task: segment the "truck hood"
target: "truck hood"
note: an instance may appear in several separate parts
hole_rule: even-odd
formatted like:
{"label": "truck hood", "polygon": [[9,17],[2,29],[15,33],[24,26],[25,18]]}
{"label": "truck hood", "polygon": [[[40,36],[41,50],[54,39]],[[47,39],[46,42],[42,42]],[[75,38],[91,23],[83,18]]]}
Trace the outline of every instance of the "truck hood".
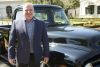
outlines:
{"label": "truck hood", "polygon": [[[73,26],[69,26],[69,27],[67,27],[64,29],[65,31],[69,31],[73,33],[79,35],[89,34],[89,35],[87,35],[87,36],[95,36],[95,35],[99,35],[100,34],[100,31],[89,28],[86,28],[86,27],[73,27]],[[86,36],[86,35],[85,36]]]}
{"label": "truck hood", "polygon": [[74,62],[75,63],[79,60],[80,60],[84,59],[87,55],[91,55],[91,52],[94,52],[89,48],[85,48],[87,47],[77,45],[67,44],[66,45],[64,44],[65,45],[59,44],[56,45],[56,44],[53,45],[52,43],[50,46],[50,50],[52,51],[56,51],[64,54],[67,58],[67,60],[70,60]]}
{"label": "truck hood", "polygon": [[[67,26],[67,27],[62,26],[62,27],[52,27],[52,28],[49,28],[48,34],[49,36],[55,36],[56,35],[56,36],[62,36],[63,37],[63,36],[68,38],[84,38],[84,39],[92,39],[93,37],[97,37],[100,36],[100,31],[97,30],[91,29],[90,28],[85,28],[85,27],[73,27],[73,26]],[[51,29],[52,29],[52,30]],[[51,31],[50,30],[51,30]]]}

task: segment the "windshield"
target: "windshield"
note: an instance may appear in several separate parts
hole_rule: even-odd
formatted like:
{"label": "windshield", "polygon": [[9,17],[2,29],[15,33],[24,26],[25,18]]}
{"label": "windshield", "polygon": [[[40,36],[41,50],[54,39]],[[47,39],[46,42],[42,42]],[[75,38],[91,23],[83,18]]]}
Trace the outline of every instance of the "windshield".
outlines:
{"label": "windshield", "polygon": [[65,14],[63,10],[54,10],[53,14],[54,12],[54,20],[55,24],[63,24],[68,23],[68,19]]}
{"label": "windshield", "polygon": [[[66,15],[65,14],[64,10],[62,9],[56,9],[50,8],[52,9],[46,8],[37,8],[39,9],[35,8],[35,16],[37,19],[45,21],[46,24],[49,25],[62,25],[69,24],[69,22],[67,21],[69,21]],[[16,20],[24,18],[22,11],[23,10],[18,10],[16,14],[16,19],[15,17]]]}
{"label": "windshield", "polygon": [[22,11],[18,11],[16,14],[16,16],[15,20],[25,19],[24,18]]}

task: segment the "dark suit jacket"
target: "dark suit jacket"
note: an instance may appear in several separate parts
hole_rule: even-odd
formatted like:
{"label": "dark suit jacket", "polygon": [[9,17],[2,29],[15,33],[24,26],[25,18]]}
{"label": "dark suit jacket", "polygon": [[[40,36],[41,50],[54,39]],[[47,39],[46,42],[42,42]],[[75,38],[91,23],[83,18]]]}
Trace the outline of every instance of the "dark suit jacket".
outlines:
{"label": "dark suit jacket", "polygon": [[[12,59],[16,57],[18,62],[21,63],[27,64],[29,60],[30,52],[29,40],[26,28],[25,21],[23,20],[18,20],[20,21],[17,20],[13,22],[10,33],[9,40],[8,55],[8,59],[11,58],[12,58]],[[47,33],[45,26],[45,23],[42,23],[44,22],[36,19],[34,19],[34,29],[33,34],[34,32],[33,41],[33,49],[36,61],[37,62],[39,62],[42,56],[48,57],[49,55],[49,47]],[[18,42],[17,47],[15,52],[15,50],[16,42],[16,38]],[[43,45],[43,50],[41,47],[41,42]]]}

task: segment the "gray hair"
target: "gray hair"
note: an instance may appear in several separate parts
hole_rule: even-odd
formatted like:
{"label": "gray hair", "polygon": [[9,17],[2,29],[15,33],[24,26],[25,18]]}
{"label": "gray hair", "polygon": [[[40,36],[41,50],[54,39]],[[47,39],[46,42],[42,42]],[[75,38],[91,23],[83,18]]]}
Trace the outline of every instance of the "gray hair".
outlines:
{"label": "gray hair", "polygon": [[23,6],[23,12],[27,6],[31,6],[34,11],[33,4],[31,3],[25,3]]}

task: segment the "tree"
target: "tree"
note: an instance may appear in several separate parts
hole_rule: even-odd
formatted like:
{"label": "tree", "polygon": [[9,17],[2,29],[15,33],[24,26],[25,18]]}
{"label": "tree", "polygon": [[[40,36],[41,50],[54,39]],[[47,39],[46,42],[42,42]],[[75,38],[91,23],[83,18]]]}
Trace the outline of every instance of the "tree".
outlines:
{"label": "tree", "polygon": [[64,5],[62,1],[60,0],[49,0],[50,4],[54,5],[58,5],[62,7],[64,7]]}
{"label": "tree", "polygon": [[62,1],[60,0],[25,0],[25,2],[30,2],[34,4],[48,4],[59,5],[63,7],[64,7],[64,5]]}
{"label": "tree", "polygon": [[74,9],[80,6],[80,4],[79,0],[69,0],[70,4],[71,4],[70,7],[70,8],[74,8]]}
{"label": "tree", "polygon": [[[67,9],[74,9],[75,11],[75,16],[76,14],[76,8],[80,6],[80,0],[65,0],[67,1],[63,2],[64,4],[64,8]],[[62,1],[63,1],[64,0],[62,0]]]}
{"label": "tree", "polygon": [[64,3],[64,7],[69,9],[74,8],[76,8],[80,6],[80,1],[78,0],[60,0]]}
{"label": "tree", "polygon": [[47,4],[48,0],[23,0],[26,2],[30,2],[34,4]]}
{"label": "tree", "polygon": [[26,0],[23,2],[30,2],[34,4],[37,4],[38,2],[38,0]]}
{"label": "tree", "polygon": [[24,0],[24,2],[32,2],[32,0]]}
{"label": "tree", "polygon": [[71,8],[74,8],[75,12],[75,17],[76,15],[76,8],[80,6],[80,4],[79,0],[70,0],[71,2],[69,3],[73,3],[72,4]]}

